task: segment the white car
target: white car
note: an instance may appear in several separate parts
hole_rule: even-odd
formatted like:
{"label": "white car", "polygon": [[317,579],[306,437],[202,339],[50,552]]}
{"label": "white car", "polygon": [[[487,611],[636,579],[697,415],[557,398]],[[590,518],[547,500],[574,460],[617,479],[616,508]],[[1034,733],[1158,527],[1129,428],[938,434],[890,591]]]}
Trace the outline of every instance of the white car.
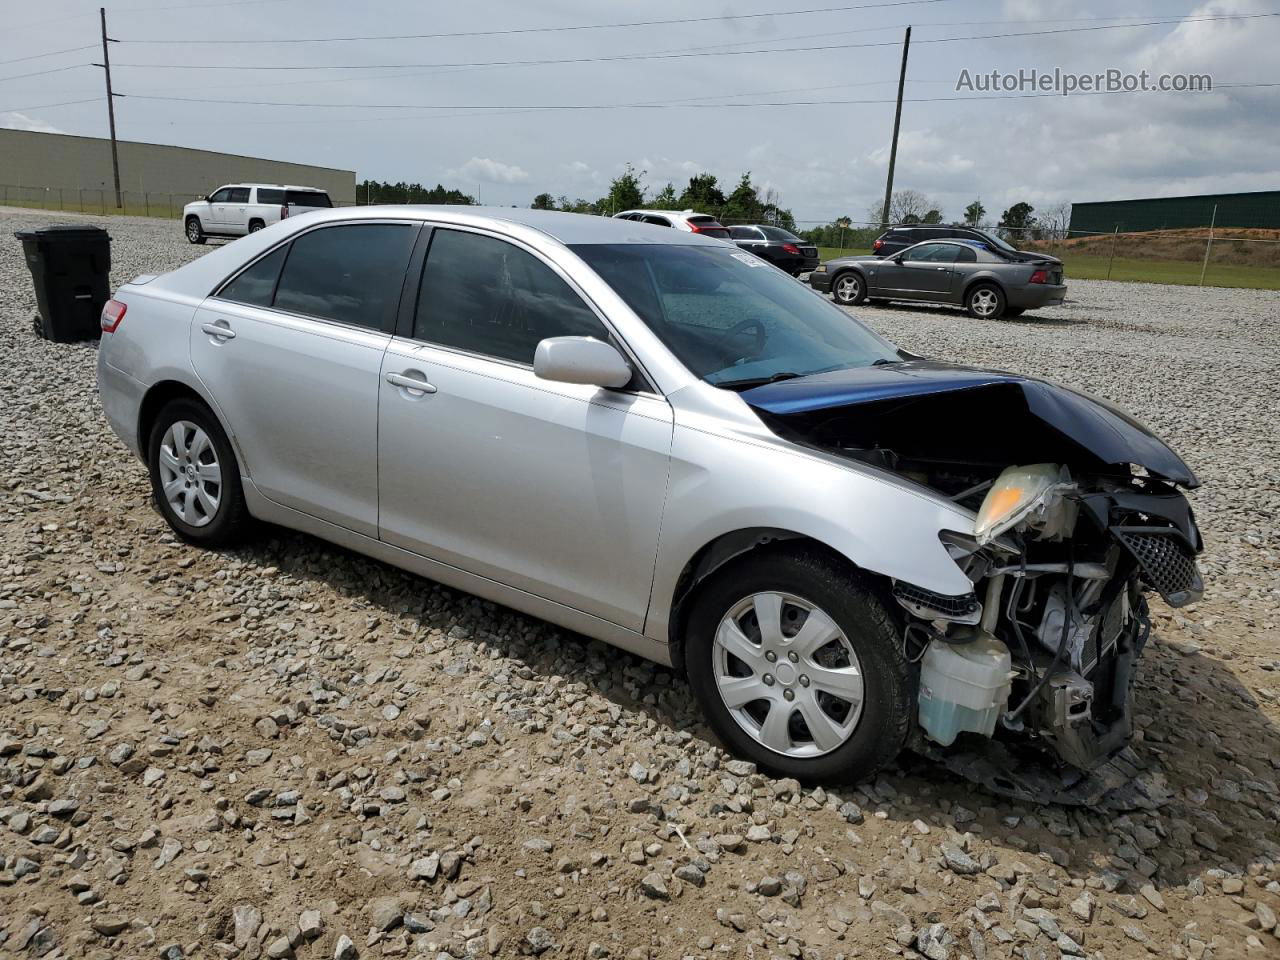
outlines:
{"label": "white car", "polygon": [[620,212],[614,215],[615,219],[627,220],[672,228],[724,240],[730,240],[730,230],[711,215],[697,213],[689,208],[682,211],[634,209]]}
{"label": "white car", "polygon": [[331,208],[333,204],[326,191],[311,187],[274,184],[234,184],[221,187],[202,199],[185,205],[183,215],[184,231],[189,243],[204,244],[208,237],[236,237],[255,232],[288,217],[291,211],[314,208]]}

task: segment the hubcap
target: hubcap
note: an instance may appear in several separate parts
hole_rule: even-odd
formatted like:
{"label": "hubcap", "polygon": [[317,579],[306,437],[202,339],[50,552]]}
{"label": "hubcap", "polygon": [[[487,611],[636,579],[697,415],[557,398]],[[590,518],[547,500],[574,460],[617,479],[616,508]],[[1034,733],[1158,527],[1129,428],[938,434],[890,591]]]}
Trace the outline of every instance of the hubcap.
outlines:
{"label": "hubcap", "polygon": [[721,699],[740,728],[767,749],[790,758],[821,757],[844,744],[858,726],[863,704],[863,680],[857,656],[843,631],[820,608],[805,599],[784,593],[759,593],[742,599],[727,612],[717,630],[713,652],[713,671]]}
{"label": "hubcap", "polygon": [[995,293],[989,290],[980,290],[975,293],[971,300],[972,305],[975,312],[983,316],[988,316],[995,312],[998,303],[998,299]]}
{"label": "hubcap", "polygon": [[859,283],[857,279],[852,277],[844,277],[839,280],[837,284],[837,291],[841,299],[846,300],[853,300],[857,296],[859,289]]}
{"label": "hubcap", "polygon": [[215,449],[207,433],[194,423],[183,420],[172,424],[163,437],[159,453],[159,469],[164,497],[176,516],[189,526],[200,527],[211,522],[216,516],[220,501],[222,481],[220,467]]}

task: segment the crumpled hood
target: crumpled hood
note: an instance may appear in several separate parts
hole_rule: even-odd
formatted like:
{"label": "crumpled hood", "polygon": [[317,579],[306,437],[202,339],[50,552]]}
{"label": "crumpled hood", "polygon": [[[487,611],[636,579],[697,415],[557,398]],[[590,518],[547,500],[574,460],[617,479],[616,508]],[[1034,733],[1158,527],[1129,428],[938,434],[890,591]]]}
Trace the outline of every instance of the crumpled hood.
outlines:
{"label": "crumpled hood", "polygon": [[[1155,475],[1191,489],[1200,484],[1194,473],[1168,445],[1134,418],[1108,402],[1050,382],[1006,372],[924,360],[911,360],[878,366],[847,369],[767,384],[744,391],[740,396],[754,408],[777,417],[790,417],[863,406],[899,411],[927,400],[941,414],[951,404],[937,405],[937,398],[952,395],[970,401],[984,394],[991,394],[993,412],[1002,408],[1000,402],[1022,398],[1026,415],[1053,430],[1105,465],[1135,464]],[[988,422],[972,425],[977,430],[999,431],[1000,417],[992,417]],[[953,425],[945,439],[953,443],[956,439]]]}

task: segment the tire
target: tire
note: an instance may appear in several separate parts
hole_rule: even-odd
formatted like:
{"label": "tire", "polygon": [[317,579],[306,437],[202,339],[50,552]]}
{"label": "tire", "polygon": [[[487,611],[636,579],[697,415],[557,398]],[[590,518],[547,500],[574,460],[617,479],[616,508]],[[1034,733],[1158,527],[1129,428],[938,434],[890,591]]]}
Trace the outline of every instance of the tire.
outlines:
{"label": "tire", "polygon": [[172,529],[184,540],[195,545],[212,548],[230,545],[243,537],[251,523],[243,494],[237,461],[227,436],[208,407],[195,399],[181,398],[169,402],[157,415],[148,438],[147,461],[156,505]]}
{"label": "tire", "polygon": [[[845,564],[812,550],[773,550],[730,563],[700,587],[687,623],[685,664],[689,681],[714,732],[733,753],[776,775],[808,781],[859,781],[870,777],[896,757],[905,742],[911,723],[915,683],[910,665],[905,660],[896,627],[879,599]],[[759,628],[755,596],[782,596],[778,650],[770,650]],[[826,617],[818,623],[836,627],[835,639],[806,652],[804,626],[814,614],[811,610],[798,620],[793,616],[805,604]],[[856,666],[861,676],[861,702],[855,707],[851,696],[834,698],[821,687],[849,685],[849,666]],[[739,623],[739,632],[748,660],[729,655],[721,636],[733,636],[726,623]],[[807,724],[815,708],[830,722],[820,739]],[[729,701],[758,692],[766,696],[730,707]],[[777,723],[771,739],[765,734],[770,721],[778,709]]]}
{"label": "tire", "polygon": [[1007,308],[1007,302],[1002,289],[993,283],[979,283],[970,288],[965,295],[965,306],[970,315],[978,319],[992,320],[999,319],[1005,315]]}
{"label": "tire", "polygon": [[250,235],[261,230],[265,227],[265,223],[261,220],[255,219],[248,222],[248,231]]}
{"label": "tire", "polygon": [[1003,315],[1006,318],[1014,318],[1020,316],[1025,312],[1026,308],[1006,307]]}
{"label": "tire", "polygon": [[831,286],[833,300],[840,305],[853,306],[862,304],[866,298],[866,286],[865,281],[861,274],[856,271],[846,271],[833,278]]}
{"label": "tire", "polygon": [[189,243],[196,244],[202,244],[206,243],[207,238],[204,232],[199,218],[193,215],[188,217],[185,222],[185,233]]}

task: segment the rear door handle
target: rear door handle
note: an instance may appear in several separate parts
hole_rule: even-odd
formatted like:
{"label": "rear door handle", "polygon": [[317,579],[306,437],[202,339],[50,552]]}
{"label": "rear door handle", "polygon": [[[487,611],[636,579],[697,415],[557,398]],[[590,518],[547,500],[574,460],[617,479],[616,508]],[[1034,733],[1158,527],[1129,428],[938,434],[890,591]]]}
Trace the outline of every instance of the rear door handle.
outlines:
{"label": "rear door handle", "polygon": [[388,373],[385,380],[391,385],[402,388],[413,394],[433,394],[437,392],[437,388],[433,385],[422,375],[415,375],[395,373]]}
{"label": "rear door handle", "polygon": [[236,334],[225,321],[219,321],[215,322],[202,324],[202,331],[207,334],[221,341],[227,341],[235,338]]}

